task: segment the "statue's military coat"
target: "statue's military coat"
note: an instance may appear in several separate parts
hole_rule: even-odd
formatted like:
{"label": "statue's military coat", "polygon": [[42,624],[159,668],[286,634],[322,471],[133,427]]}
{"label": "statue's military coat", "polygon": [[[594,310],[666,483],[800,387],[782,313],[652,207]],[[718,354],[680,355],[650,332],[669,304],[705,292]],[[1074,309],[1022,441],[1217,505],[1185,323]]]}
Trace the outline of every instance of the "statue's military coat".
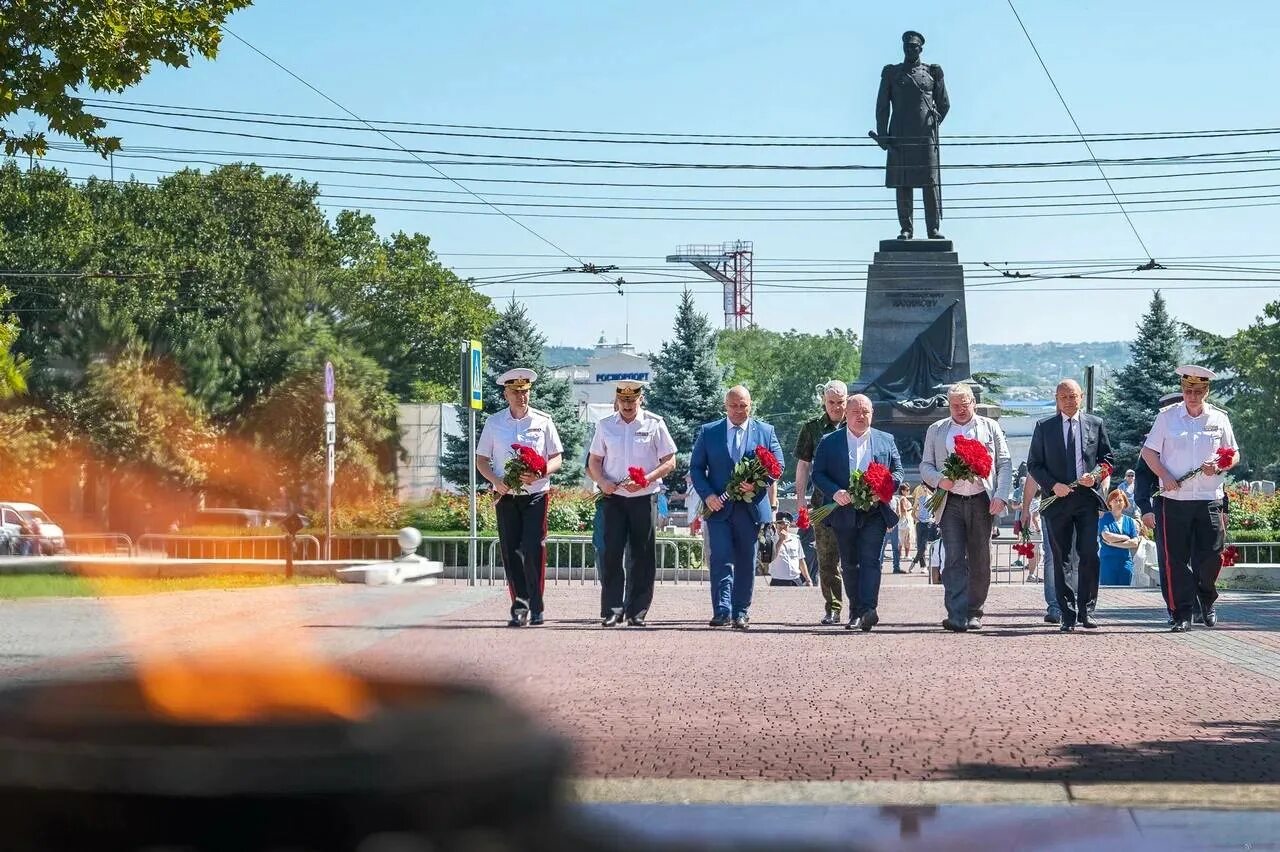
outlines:
{"label": "statue's military coat", "polygon": [[889,137],[885,187],[912,187],[941,185],[938,150],[938,128],[950,108],[941,66],[933,64],[899,64],[886,65],[882,72],[876,108],[877,134],[882,138]]}

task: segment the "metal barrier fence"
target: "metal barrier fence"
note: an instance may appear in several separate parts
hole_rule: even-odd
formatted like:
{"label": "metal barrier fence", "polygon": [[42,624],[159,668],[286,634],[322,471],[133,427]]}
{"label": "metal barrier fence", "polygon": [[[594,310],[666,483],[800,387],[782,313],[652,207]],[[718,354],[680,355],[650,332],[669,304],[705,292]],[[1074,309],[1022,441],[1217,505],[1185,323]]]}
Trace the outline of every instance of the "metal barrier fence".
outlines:
{"label": "metal barrier fence", "polygon": [[[589,580],[594,584],[599,582],[596,570],[596,553],[591,536],[551,536],[546,539],[547,557],[546,580],[556,586],[562,581],[570,584],[575,581],[584,586]],[[682,569],[680,562],[680,548],[682,544],[699,554],[699,563],[705,562],[701,557],[701,538],[691,538],[686,541],[660,537],[656,542],[655,556],[657,582],[669,581],[676,585],[680,582],[683,569],[685,582],[706,578],[704,572],[692,566]],[[478,569],[479,577],[491,584],[505,580],[498,539],[489,539],[484,561]]]}
{"label": "metal barrier fence", "polygon": [[[145,534],[138,539],[134,556],[162,555],[169,558],[194,559],[280,560],[285,559],[289,543],[289,536],[188,536],[168,534]],[[296,539],[294,558],[301,560],[319,560],[321,556],[320,542],[314,535],[298,535]]]}
{"label": "metal barrier fence", "polygon": [[[1014,541],[994,540],[990,543],[992,583],[1027,583],[1028,567],[1025,559],[1013,552]],[[935,558],[935,549],[941,545],[940,540],[929,543],[930,551],[929,556],[926,560],[926,565],[932,565]],[[1037,565],[1042,569],[1043,563],[1043,556]],[[932,574],[928,573],[930,583],[932,583]]]}
{"label": "metal barrier fence", "polygon": [[330,537],[330,549],[328,558],[332,560],[391,560],[401,556],[401,551],[397,534],[335,534]]}
{"label": "metal barrier fence", "polygon": [[1238,554],[1236,564],[1275,564],[1280,563],[1280,542],[1252,542],[1240,543],[1232,542],[1228,545],[1234,547]]}
{"label": "metal barrier fence", "polygon": [[[122,533],[77,533],[63,535],[63,547],[55,554],[79,556],[99,556],[103,555],[128,557],[133,555],[133,543],[129,536]],[[40,535],[31,534],[0,535],[0,555],[10,556],[45,555],[49,553]]]}

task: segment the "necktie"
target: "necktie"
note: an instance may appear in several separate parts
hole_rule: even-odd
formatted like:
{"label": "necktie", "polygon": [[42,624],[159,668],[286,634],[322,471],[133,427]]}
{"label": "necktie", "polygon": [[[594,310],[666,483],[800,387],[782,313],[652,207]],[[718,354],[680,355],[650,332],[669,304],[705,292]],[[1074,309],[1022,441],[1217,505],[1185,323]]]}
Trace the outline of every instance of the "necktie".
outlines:
{"label": "necktie", "polygon": [[734,426],[733,429],[732,454],[731,452],[733,462],[736,464],[742,459],[742,444],[743,430],[741,426]]}
{"label": "necktie", "polygon": [[1079,478],[1076,449],[1077,446],[1075,434],[1076,428],[1076,420],[1072,417],[1068,422],[1066,446],[1066,451],[1070,468],[1074,473],[1075,477]]}

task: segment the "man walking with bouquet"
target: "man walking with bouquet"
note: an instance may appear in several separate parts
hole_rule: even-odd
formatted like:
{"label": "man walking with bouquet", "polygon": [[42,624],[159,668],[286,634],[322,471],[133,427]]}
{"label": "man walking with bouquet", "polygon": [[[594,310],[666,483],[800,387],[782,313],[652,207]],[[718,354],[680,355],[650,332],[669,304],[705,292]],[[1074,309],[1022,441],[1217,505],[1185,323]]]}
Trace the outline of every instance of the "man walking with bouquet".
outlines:
{"label": "man walking with bouquet", "polygon": [[920,468],[921,478],[936,490],[929,503],[939,527],[945,558],[942,569],[947,615],[942,624],[943,628],[956,633],[980,627],[991,578],[990,555],[991,532],[995,518],[1004,512],[1012,490],[1012,466],[1005,436],[997,421],[976,413],[976,401],[970,386],[962,382],[950,387],[947,397],[950,416],[931,424],[926,433]]}
{"label": "man walking with bouquet", "polygon": [[[1061,617],[1060,632],[1073,632],[1077,623],[1088,630],[1099,627],[1093,616],[1099,585],[1098,517],[1108,509],[1103,496],[1112,468],[1113,456],[1103,421],[1099,417],[1079,410],[1083,395],[1079,384],[1072,380],[1062,380],[1056,388],[1057,413],[1038,422],[1034,429],[1028,456],[1028,472],[1045,492],[1040,504],[1042,522],[1049,526],[1049,542],[1052,549],[1055,594]],[[1064,573],[1073,549],[1078,560],[1076,589],[1072,589]]]}
{"label": "man walking with bouquet", "polygon": [[1181,378],[1183,402],[1160,410],[1140,454],[1159,480],[1160,491],[1153,501],[1157,546],[1165,581],[1163,590],[1173,617],[1172,632],[1189,631],[1196,602],[1200,602],[1205,626],[1216,627],[1216,582],[1221,566],[1226,532],[1223,475],[1238,462],[1238,448],[1228,414],[1207,402],[1210,380],[1216,377],[1213,372],[1201,366],[1185,365],[1175,370]]}
{"label": "man walking with bouquet", "polygon": [[497,377],[509,407],[487,418],[476,446],[476,472],[490,483],[497,498],[495,509],[502,560],[512,602],[509,626],[543,625],[543,592],[545,577],[545,544],[550,476],[561,468],[563,448],[555,425],[549,415],[528,405],[532,386],[538,375],[532,369],[514,368]]}
{"label": "man walking with bouquet", "polygon": [[[615,390],[615,413],[599,421],[588,454],[588,475],[600,488],[599,500],[603,506],[604,550],[601,579],[601,620],[604,627],[619,626],[625,618],[630,626],[643,627],[653,598],[656,570],[653,501],[663,478],[674,469],[676,448],[664,419],[643,409],[643,390],[647,383],[633,380],[618,381]],[[624,551],[629,543],[632,556],[630,570],[624,573]]]}
{"label": "man walking with bouquet", "polygon": [[713,616],[710,627],[731,625],[736,629],[747,631],[753,590],[756,546],[761,524],[772,523],[775,507],[768,504],[768,486],[780,477],[784,457],[773,426],[751,417],[751,397],[746,387],[739,385],[729,389],[725,397],[726,417],[701,426],[696,437],[690,460],[690,473],[695,490],[702,501],[710,546],[709,562]]}
{"label": "man walking with bouquet", "polygon": [[899,518],[893,508],[894,497],[903,476],[902,462],[893,435],[871,427],[873,407],[870,398],[859,394],[848,398],[845,416],[845,427],[829,434],[819,443],[812,466],[814,485],[835,502],[814,510],[811,516],[834,531],[840,552],[845,591],[850,604],[850,617],[845,629],[868,632],[879,622],[878,601],[881,582],[881,556],[887,531],[898,523]]}

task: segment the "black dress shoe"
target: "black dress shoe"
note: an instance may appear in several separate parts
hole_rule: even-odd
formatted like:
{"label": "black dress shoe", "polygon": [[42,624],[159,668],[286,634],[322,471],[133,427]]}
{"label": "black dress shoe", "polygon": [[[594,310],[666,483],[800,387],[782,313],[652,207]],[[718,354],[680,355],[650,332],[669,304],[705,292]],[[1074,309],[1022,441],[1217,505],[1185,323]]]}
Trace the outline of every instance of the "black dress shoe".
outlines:
{"label": "black dress shoe", "polygon": [[861,628],[862,624],[862,617],[857,615],[851,615],[845,626],[845,629],[850,630],[856,630]]}
{"label": "black dress shoe", "polygon": [[1171,627],[1177,623],[1177,620],[1174,615],[1170,614],[1167,619],[1167,624]]}
{"label": "black dress shoe", "polygon": [[732,627],[735,629],[745,631],[749,629],[749,618],[745,615],[736,616],[732,621]]}
{"label": "black dress shoe", "polygon": [[646,626],[644,614],[638,614],[628,618],[627,622],[629,626],[642,628]]}
{"label": "black dress shoe", "polygon": [[946,618],[941,622],[941,626],[948,631],[958,633],[962,633],[967,631],[967,624],[960,624],[953,622],[950,618]]}
{"label": "black dress shoe", "polygon": [[837,613],[827,612],[819,623],[826,626],[834,625],[838,623],[839,618]]}
{"label": "black dress shoe", "polygon": [[613,627],[621,625],[624,620],[623,613],[614,611],[608,614],[602,621],[602,626],[607,627]]}
{"label": "black dress shoe", "polygon": [[1194,612],[1191,620],[1193,624],[1201,624],[1205,623],[1204,616],[1203,612]]}
{"label": "black dress shoe", "polygon": [[536,613],[531,615],[529,623],[532,626],[544,626],[544,617],[542,613]]}
{"label": "black dress shoe", "polygon": [[1060,614],[1051,613],[1047,613],[1044,617],[1044,622],[1048,624],[1059,624],[1062,622],[1062,618]]}
{"label": "black dress shoe", "polygon": [[1208,627],[1215,627],[1218,620],[1216,612],[1214,608],[1208,608],[1203,611],[1203,623]]}
{"label": "black dress shoe", "polygon": [[1100,627],[1099,623],[1093,618],[1091,614],[1085,614],[1081,616],[1080,623],[1083,628],[1092,630]]}
{"label": "black dress shoe", "polygon": [[528,625],[530,620],[530,611],[526,609],[518,609],[513,612],[510,620],[507,625],[509,627],[523,627]]}
{"label": "black dress shoe", "polygon": [[730,620],[729,616],[722,616],[716,615],[709,622],[709,627],[721,627],[730,625]]}
{"label": "black dress shoe", "polygon": [[870,609],[861,618],[861,630],[864,632],[870,632],[875,625],[879,623],[880,620],[875,609]]}
{"label": "black dress shoe", "polygon": [[1177,620],[1170,629],[1170,632],[1181,633],[1189,632],[1191,626],[1189,621],[1181,620]]}
{"label": "black dress shoe", "polygon": [[1075,628],[1075,624],[1062,623],[1059,628],[1059,631],[1065,633],[1074,632]]}
{"label": "black dress shoe", "polygon": [[967,629],[973,631],[982,629],[982,622],[980,616],[970,616],[966,624]]}

